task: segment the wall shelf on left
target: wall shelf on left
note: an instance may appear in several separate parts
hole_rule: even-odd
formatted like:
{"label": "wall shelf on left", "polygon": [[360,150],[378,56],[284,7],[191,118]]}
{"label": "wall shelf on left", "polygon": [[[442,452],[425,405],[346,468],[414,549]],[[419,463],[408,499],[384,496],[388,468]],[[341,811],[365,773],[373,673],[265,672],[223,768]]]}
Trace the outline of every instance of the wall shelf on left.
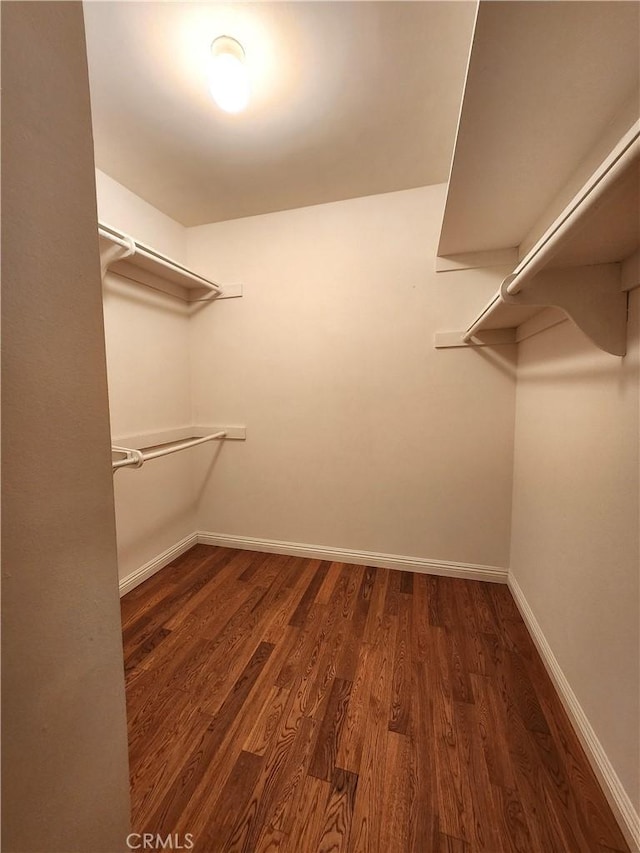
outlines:
{"label": "wall shelf on left", "polygon": [[202,301],[210,299],[234,297],[243,295],[241,285],[235,285],[224,287],[196,273],[152,248],[136,240],[127,234],[100,221],[98,227],[102,276],[111,271],[124,278],[161,291],[188,302]]}
{"label": "wall shelf on left", "polygon": [[112,467],[114,472],[121,467],[141,467],[145,461],[168,455],[214,440],[246,440],[246,426],[187,426],[158,432],[142,434],[115,439],[112,444]]}

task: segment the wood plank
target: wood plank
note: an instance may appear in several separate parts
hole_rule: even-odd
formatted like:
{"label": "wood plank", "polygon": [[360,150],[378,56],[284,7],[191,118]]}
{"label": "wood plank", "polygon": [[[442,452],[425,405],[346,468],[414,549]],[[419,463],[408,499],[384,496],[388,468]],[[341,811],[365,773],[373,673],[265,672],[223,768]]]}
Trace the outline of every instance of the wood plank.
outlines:
{"label": "wood plank", "polygon": [[144,642],[130,650],[124,659],[125,673],[143,664],[156,647],[164,640],[171,635],[171,630],[161,626],[154,631]]}
{"label": "wood plank", "polygon": [[324,716],[317,735],[315,749],[312,756],[308,772],[311,775],[329,782],[333,779],[336,766],[336,758],[339,740],[346,716],[348,703],[350,698],[351,682],[336,678],[333,684],[326,707]]}
{"label": "wood plank", "polygon": [[363,642],[368,644],[375,645],[384,631],[385,621],[385,606],[389,581],[391,572],[387,569],[379,569],[377,571],[371,596],[368,613],[363,636]]}
{"label": "wood plank", "polygon": [[331,791],[330,783],[312,776],[307,776],[304,781],[301,796],[298,801],[297,808],[288,825],[288,842],[287,849],[293,853],[302,853],[302,851],[317,851],[324,831],[325,814]]}
{"label": "wood plank", "polygon": [[[268,553],[255,552],[246,569],[239,575],[239,580],[245,582],[253,581],[256,575],[261,569],[272,558]],[[258,576],[258,582],[260,579]]]}
{"label": "wood plank", "polygon": [[506,788],[499,786],[494,786],[492,790],[496,802],[498,815],[497,828],[500,834],[503,849],[509,853],[528,853],[536,848],[531,835],[519,792],[516,788]]}
{"label": "wood plank", "polygon": [[500,849],[502,845],[495,817],[498,810],[494,797],[494,790],[490,782],[480,737],[476,706],[465,702],[454,703],[455,724],[458,733],[457,742],[461,761],[465,774],[474,783],[469,786],[471,797],[473,836],[470,840],[474,849],[487,851],[489,853]]}
{"label": "wood plank", "polygon": [[336,758],[336,765],[357,775],[360,769],[363,743],[371,691],[374,679],[374,669],[369,660],[376,653],[370,644],[361,644],[359,652],[359,656],[356,666],[355,680],[352,685],[345,721],[340,734]]}
{"label": "wood plank", "polygon": [[321,586],[316,596],[316,603],[321,604],[328,604],[342,571],[343,565],[338,562],[332,562]]}
{"label": "wood plank", "polygon": [[427,661],[429,654],[430,637],[429,608],[428,598],[427,575],[416,574],[414,580],[414,590],[412,601],[411,628],[412,627],[411,645],[412,657],[416,660]]}
{"label": "wood plank", "polygon": [[241,752],[230,776],[222,788],[203,830],[198,834],[197,843],[198,850],[207,851],[222,850],[233,828],[237,812],[241,810],[250,796],[251,792],[264,763],[264,759],[249,752]]}
{"label": "wood plank", "polygon": [[498,628],[498,622],[497,617],[491,596],[488,583],[477,582],[467,582],[467,587],[474,607],[476,624],[480,633],[495,634]]}
{"label": "wood plank", "polygon": [[368,579],[371,573],[371,569],[363,566],[346,566],[343,571],[345,582],[338,595],[333,597],[330,602],[339,601],[342,607],[341,612],[343,619],[348,620],[353,618],[354,612],[359,600],[368,600],[366,594],[363,590],[363,582],[365,591],[369,586]]}
{"label": "wood plank", "polygon": [[257,755],[264,755],[274,736],[287,703],[289,695],[289,689],[274,685],[251,731],[244,744],[244,749]]}
{"label": "wood plank", "polygon": [[457,579],[451,578],[441,578],[439,586],[439,605],[445,631],[441,636],[445,639],[443,649],[449,665],[450,685],[454,701],[474,703],[474,699],[471,682],[469,677],[472,667],[467,657],[466,633],[460,630],[461,620],[456,593],[457,588]]}
{"label": "wood plank", "polygon": [[438,839],[438,853],[471,853],[472,847],[465,841],[440,832]]}
{"label": "wood plank", "polygon": [[411,816],[416,791],[415,780],[412,771],[411,753],[412,749],[410,739],[391,730],[387,738],[387,748],[385,760],[385,770],[387,778],[387,791],[382,806],[380,841],[380,849],[390,853],[405,853],[410,850]]}
{"label": "wood plank", "polygon": [[188,702],[188,697],[184,696],[182,702],[175,691],[166,695],[166,714],[142,737],[140,731],[138,741],[132,745],[130,755],[131,809],[133,819],[142,832],[151,829],[147,821],[173,786],[183,770],[184,755],[191,747],[192,742],[203,736],[211,722],[211,718],[203,714]]}
{"label": "wood plank", "polygon": [[289,575],[285,577],[283,585],[270,606],[270,611],[265,620],[265,627],[262,639],[268,642],[275,642],[288,624],[304,593],[309,582],[310,569],[310,560],[307,565],[301,566],[293,564]]}
{"label": "wood plank", "polygon": [[283,663],[275,682],[278,686],[291,688],[298,678],[303,667],[307,664],[309,655],[317,642],[318,631],[323,623],[327,614],[327,608],[323,605],[314,604],[308,614],[307,620],[304,626],[298,630],[298,635],[296,643],[289,656]]}
{"label": "wood plank", "polygon": [[400,586],[400,593],[405,594],[412,595],[414,588],[413,573],[405,571],[400,572],[401,577]]}
{"label": "wood plank", "polygon": [[297,799],[294,794],[304,786],[305,773],[297,771],[302,763],[304,769],[306,756],[311,752],[314,733],[314,722],[296,713],[291,697],[289,705],[272,747],[263,764],[262,769],[245,807],[236,811],[233,831],[223,849],[227,851],[247,851],[256,849],[277,833],[284,832],[289,835],[286,817],[287,808],[293,809]]}
{"label": "wood plank", "polygon": [[385,603],[385,614],[392,616],[397,616],[398,612],[398,603],[400,592],[400,588],[402,577],[402,573],[394,570],[390,570],[387,588],[387,593]]}
{"label": "wood plank", "polygon": [[475,838],[473,801],[471,792],[472,782],[467,774],[463,756],[459,744],[460,733],[457,727],[452,680],[450,670],[450,656],[447,629],[441,628],[434,631],[437,651],[433,681],[433,701],[434,713],[433,717],[435,748],[434,753],[436,774],[438,789],[437,808],[440,827],[445,835],[472,843]]}
{"label": "wood plank", "polygon": [[509,750],[509,744],[504,725],[496,725],[496,721],[505,722],[500,709],[497,705],[498,700],[493,691],[493,686],[486,676],[472,675],[471,678],[476,699],[477,725],[489,779],[492,784],[506,790],[512,790],[516,788],[516,783]]}
{"label": "wood plank", "polygon": [[438,790],[434,741],[435,736],[433,695],[437,681],[435,675],[435,643],[430,636],[429,656],[426,661],[416,659],[412,661],[412,675],[410,745],[410,763],[407,772],[407,784],[411,786],[413,796],[409,805],[407,852],[412,853],[421,853],[432,848],[439,830],[438,817]]}
{"label": "wood plank", "polygon": [[385,760],[387,752],[389,710],[390,710],[397,617],[385,610],[385,621],[384,628],[370,661],[374,671],[369,702],[365,718],[361,760],[358,786],[353,814],[352,828],[348,848],[355,853],[379,849],[382,815],[380,805],[385,798],[386,785]]}
{"label": "wood plank", "polygon": [[347,850],[350,836],[355,797],[357,788],[358,776],[336,767],[333,777],[331,790],[325,812],[324,825],[320,834],[317,849],[318,853],[340,853]]}
{"label": "wood plank", "polygon": [[367,566],[358,594],[351,620],[351,625],[347,624],[346,634],[336,667],[336,676],[347,681],[354,681],[361,646],[366,625],[376,577],[376,569]]}
{"label": "wood plank", "polygon": [[328,571],[329,563],[323,561],[318,563],[308,586],[289,622],[290,625],[301,627],[304,623],[311,607],[315,601],[316,596],[322,585]]}
{"label": "wood plank", "polygon": [[440,600],[440,583],[442,579],[434,575],[428,575],[426,579],[428,592],[429,618],[429,625],[436,627],[444,627],[443,618],[441,613]]}
{"label": "wood plank", "polygon": [[292,817],[298,810],[303,793],[305,781],[308,777],[308,769],[317,735],[318,724],[308,716],[299,719],[299,734],[288,757],[286,766],[280,776],[279,783],[274,789],[268,816],[258,840],[258,846],[261,846],[265,838],[278,831],[282,831],[290,834]]}
{"label": "wood plank", "polygon": [[409,727],[411,702],[411,648],[412,630],[411,626],[412,608],[411,597],[401,593],[398,602],[398,619],[393,667],[392,692],[388,730],[407,735]]}

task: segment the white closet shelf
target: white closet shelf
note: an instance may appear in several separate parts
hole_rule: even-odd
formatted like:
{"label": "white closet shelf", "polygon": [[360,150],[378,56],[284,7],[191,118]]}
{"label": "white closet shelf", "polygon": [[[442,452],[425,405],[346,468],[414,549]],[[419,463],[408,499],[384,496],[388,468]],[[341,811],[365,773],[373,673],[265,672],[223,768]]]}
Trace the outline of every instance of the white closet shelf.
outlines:
{"label": "white closet shelf", "polygon": [[559,321],[559,310],[577,325],[599,348],[621,357],[626,353],[627,291],[640,284],[640,123],[636,123],[623,137],[561,213],[503,282],[498,292],[463,332],[438,333],[435,337],[435,347],[481,346],[514,343]]}
{"label": "white closet shelf", "polygon": [[223,431],[227,440],[246,440],[246,427],[242,425],[231,426],[227,425],[186,425],[184,426],[144,433],[131,434],[111,438],[114,445],[125,446],[140,450],[146,450],[150,448],[169,443],[180,442],[194,438],[200,438],[213,433]]}
{"label": "white closet shelf", "polygon": [[126,233],[99,221],[98,226],[102,272],[103,276],[109,270],[125,278],[164,292],[188,302],[201,300],[207,297],[213,298],[224,295],[220,285],[196,273],[152,248],[134,239]]}

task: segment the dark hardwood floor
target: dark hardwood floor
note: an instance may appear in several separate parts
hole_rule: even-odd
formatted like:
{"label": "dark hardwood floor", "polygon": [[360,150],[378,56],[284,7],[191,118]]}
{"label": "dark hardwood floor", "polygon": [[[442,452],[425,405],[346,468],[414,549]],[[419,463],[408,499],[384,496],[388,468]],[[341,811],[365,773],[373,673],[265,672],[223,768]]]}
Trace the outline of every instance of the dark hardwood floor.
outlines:
{"label": "dark hardwood floor", "polygon": [[128,706],[133,827],[136,832],[193,834],[197,853],[236,851],[451,853],[518,851],[525,853],[608,853],[627,848],[506,586],[198,545],[122,599]]}

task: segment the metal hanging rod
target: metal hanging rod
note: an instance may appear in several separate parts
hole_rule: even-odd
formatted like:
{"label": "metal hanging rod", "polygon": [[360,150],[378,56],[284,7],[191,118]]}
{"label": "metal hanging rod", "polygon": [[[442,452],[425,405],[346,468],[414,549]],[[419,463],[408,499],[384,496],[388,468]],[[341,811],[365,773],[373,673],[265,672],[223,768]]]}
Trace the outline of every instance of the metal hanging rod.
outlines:
{"label": "metal hanging rod", "polygon": [[140,468],[147,461],[169,455],[214,440],[226,438],[226,431],[221,431],[199,438],[192,439],[178,443],[174,443],[169,446],[154,451],[146,452],[135,449],[116,446],[112,446],[112,452],[118,452],[127,454],[124,459],[116,460],[112,462],[112,470],[115,471],[124,467],[131,467]]}

